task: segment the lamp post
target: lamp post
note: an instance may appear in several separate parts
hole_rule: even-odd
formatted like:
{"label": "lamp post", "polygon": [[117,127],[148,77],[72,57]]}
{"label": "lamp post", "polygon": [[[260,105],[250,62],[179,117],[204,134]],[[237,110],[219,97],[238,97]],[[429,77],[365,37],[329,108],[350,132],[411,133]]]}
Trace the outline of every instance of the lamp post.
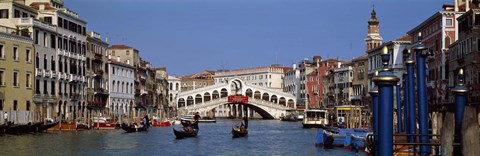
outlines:
{"label": "lamp post", "polygon": [[458,143],[454,147],[453,155],[459,156],[463,155],[462,152],[462,146],[461,144],[462,136],[461,132],[462,124],[464,113],[465,106],[467,102],[467,98],[466,97],[468,93],[468,90],[464,83],[464,76],[463,69],[460,69],[458,75],[458,83],[456,87],[452,89],[452,91],[455,96],[455,124],[454,139],[454,143]]}
{"label": "lamp post", "polygon": [[397,84],[400,79],[391,73],[388,68],[390,56],[388,53],[387,47],[383,47],[383,52],[381,56],[384,67],[382,72],[377,76],[372,79],[378,87],[379,97],[379,130],[378,134],[379,138],[378,137],[379,143],[379,150],[378,155],[385,156],[393,155],[393,86]]}
{"label": "lamp post", "polygon": [[[414,49],[416,53],[417,69],[417,81],[418,101],[418,105],[419,127],[419,133],[423,135],[421,136],[420,137],[420,142],[423,143],[429,143],[428,136],[425,135],[428,134],[428,113],[427,106],[426,83],[426,58],[429,54],[424,45],[420,43],[418,43],[412,48]],[[420,156],[424,156],[428,155],[429,151],[429,146],[423,145],[424,146],[420,146]],[[421,37],[421,34],[418,35]]]}

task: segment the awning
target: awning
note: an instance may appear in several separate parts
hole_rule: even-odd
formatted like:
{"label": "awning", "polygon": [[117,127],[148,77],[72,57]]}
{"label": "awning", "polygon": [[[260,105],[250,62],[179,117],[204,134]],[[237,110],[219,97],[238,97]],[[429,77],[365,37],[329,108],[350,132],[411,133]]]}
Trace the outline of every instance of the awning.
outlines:
{"label": "awning", "polygon": [[151,106],[137,106],[134,108],[139,109],[144,109],[148,111],[156,111],[157,109],[157,107]]}
{"label": "awning", "polygon": [[87,106],[87,109],[98,110],[102,110],[106,107],[100,106]]}

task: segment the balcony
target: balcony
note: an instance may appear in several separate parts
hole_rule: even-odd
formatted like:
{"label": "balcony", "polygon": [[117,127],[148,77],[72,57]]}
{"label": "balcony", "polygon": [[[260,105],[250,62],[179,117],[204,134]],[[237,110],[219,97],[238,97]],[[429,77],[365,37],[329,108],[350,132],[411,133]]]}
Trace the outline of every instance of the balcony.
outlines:
{"label": "balcony", "polygon": [[19,18],[18,21],[17,26],[21,26],[19,27],[25,26],[29,27],[34,26],[39,27],[43,29],[49,30],[53,32],[56,32],[56,27],[50,24],[41,22],[42,21],[37,20],[33,18]]}
{"label": "balcony", "polygon": [[39,77],[43,77],[44,75],[44,71],[45,70],[41,69],[36,68],[35,71],[35,75]]}
{"label": "balcony", "polygon": [[2,32],[8,34],[15,35],[23,37],[27,37],[30,38],[31,34],[28,29],[24,29],[18,30],[17,29],[3,26],[0,26],[0,32]]}
{"label": "balcony", "polygon": [[144,90],[146,89],[141,89],[140,91],[140,95],[144,95],[148,94],[148,91]]}
{"label": "balcony", "polygon": [[64,73],[59,73],[59,79],[66,79],[66,74]]}
{"label": "balcony", "polygon": [[73,74],[67,74],[67,75],[66,79],[71,82],[75,81],[75,78]]}
{"label": "balcony", "polygon": [[140,80],[146,80],[146,77],[142,75],[138,76],[140,77]]}
{"label": "balcony", "polygon": [[51,77],[51,71],[48,71],[44,70],[44,76],[48,78]]}
{"label": "balcony", "polygon": [[353,101],[354,100],[361,100],[362,98],[362,96],[361,95],[357,95],[356,96],[352,96],[349,98]]}
{"label": "balcony", "polygon": [[55,71],[51,71],[51,77],[53,78],[57,78],[57,72]]}
{"label": "balcony", "polygon": [[105,102],[97,101],[89,101],[88,104],[88,106],[99,106],[103,107],[107,104]]}
{"label": "balcony", "polygon": [[94,71],[94,75],[95,77],[100,76],[100,78],[103,74],[103,70],[99,69],[95,69]]}
{"label": "balcony", "polygon": [[70,94],[70,100],[73,101],[78,101],[81,97],[81,95],[77,93],[74,93]]}
{"label": "balcony", "polygon": [[103,55],[101,54],[95,53],[94,58],[94,60],[101,61],[103,60]]}

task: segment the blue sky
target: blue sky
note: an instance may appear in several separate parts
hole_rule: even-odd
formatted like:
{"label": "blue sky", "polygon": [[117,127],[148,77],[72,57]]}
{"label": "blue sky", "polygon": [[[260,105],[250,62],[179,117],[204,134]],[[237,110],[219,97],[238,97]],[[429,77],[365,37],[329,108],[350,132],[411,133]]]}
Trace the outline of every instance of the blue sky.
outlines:
{"label": "blue sky", "polygon": [[374,4],[380,23],[380,33],[386,42],[400,37],[436,12],[441,10],[442,4],[453,4],[453,0],[301,0],[64,0],[66,7],[78,13],[81,18],[87,21],[87,29],[101,33],[103,39],[108,36],[110,44],[124,44],[134,47],[140,51],[141,57],[150,62],[156,67],[167,66],[167,72],[171,75],[186,75],[200,72],[204,70],[237,69],[280,64],[288,66],[305,58],[311,59],[315,54],[326,58],[339,58],[345,60],[349,60],[365,53],[364,39],[367,34],[367,22]]}

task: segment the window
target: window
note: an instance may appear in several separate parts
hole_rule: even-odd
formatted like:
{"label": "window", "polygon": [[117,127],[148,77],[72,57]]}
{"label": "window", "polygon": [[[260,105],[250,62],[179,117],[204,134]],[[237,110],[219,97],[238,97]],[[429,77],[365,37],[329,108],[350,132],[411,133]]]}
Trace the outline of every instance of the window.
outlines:
{"label": "window", "polygon": [[43,69],[47,69],[47,58],[45,53],[44,55],[43,68]]}
{"label": "window", "polygon": [[30,111],[30,101],[26,101],[26,110],[29,111]]}
{"label": "window", "polygon": [[51,81],[51,95],[54,95],[55,93],[55,81]]}
{"label": "window", "polygon": [[0,9],[0,19],[8,19],[8,11],[9,13],[8,9]]}
{"label": "window", "polygon": [[18,61],[18,47],[13,47],[13,59],[16,61]]}
{"label": "window", "polygon": [[44,17],[44,21],[47,23],[52,24],[52,17]]}
{"label": "window", "polygon": [[14,18],[20,18],[20,11],[16,9],[14,9]]}
{"label": "window", "polygon": [[17,110],[17,106],[18,104],[17,100],[14,100],[13,103],[13,107],[15,108],[12,108],[16,111]]}
{"label": "window", "polygon": [[112,56],[115,56],[115,52],[114,49],[111,53]]}
{"label": "window", "polygon": [[29,63],[31,63],[31,55],[30,57],[31,53],[31,50],[30,49],[26,49],[26,61]]}
{"label": "window", "polygon": [[51,40],[50,44],[50,48],[56,48],[56,39],[55,35],[51,34],[50,37],[50,42]]}
{"label": "window", "polygon": [[6,58],[5,57],[5,55],[3,47],[4,47],[3,44],[0,44],[0,59]]}
{"label": "window", "polygon": [[37,78],[36,81],[35,86],[36,84],[35,88],[35,92],[36,94],[40,94],[40,82]]}
{"label": "window", "polygon": [[43,94],[48,94],[47,86],[47,82],[48,81],[44,80],[43,85]]}
{"label": "window", "polygon": [[54,57],[55,56],[51,56],[51,70],[54,71],[56,70],[56,63]]}
{"label": "window", "polygon": [[22,17],[26,18],[27,16],[28,18],[28,14],[24,12],[22,13]]}
{"label": "window", "polygon": [[0,100],[0,110],[3,110],[3,100]]}
{"label": "window", "polygon": [[31,88],[31,75],[32,74],[28,73],[26,75],[26,86],[27,88]]}
{"label": "window", "polygon": [[58,17],[57,20],[58,27],[63,27],[63,19],[60,17]]}
{"label": "window", "polygon": [[128,50],[126,50],[126,55],[130,55],[130,51]]}
{"label": "window", "polygon": [[18,78],[18,71],[14,71],[13,74],[14,77],[13,78],[14,81],[13,82],[14,87],[19,87]]}
{"label": "window", "polygon": [[34,41],[35,44],[38,44],[39,32],[38,30],[35,30]]}
{"label": "window", "polygon": [[2,70],[0,70],[0,86],[5,86],[4,77],[4,71]]}
{"label": "window", "polygon": [[43,33],[43,39],[44,37],[43,42],[44,47],[48,47],[48,37],[46,32]]}
{"label": "window", "polygon": [[452,21],[453,23],[452,19],[446,19],[446,26],[452,26],[453,25]]}

